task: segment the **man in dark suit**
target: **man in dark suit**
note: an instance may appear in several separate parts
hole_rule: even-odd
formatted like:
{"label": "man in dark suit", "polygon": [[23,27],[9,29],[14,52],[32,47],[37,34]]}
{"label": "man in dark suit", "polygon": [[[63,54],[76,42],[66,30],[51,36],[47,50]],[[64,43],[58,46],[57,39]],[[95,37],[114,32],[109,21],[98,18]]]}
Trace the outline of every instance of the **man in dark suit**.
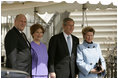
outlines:
{"label": "man in dark suit", "polygon": [[64,31],[62,33],[55,35],[52,37],[51,38],[49,44],[48,52],[49,58],[48,64],[49,72],[49,76],[52,78],[75,78],[76,76],[77,73],[78,75],[78,70],[76,64],[77,47],[77,46],[79,43],[79,39],[70,33],[72,33],[74,29],[74,23],[73,19],[69,18],[65,18],[63,21],[63,29]]}
{"label": "man in dark suit", "polygon": [[30,74],[31,74],[32,67],[30,66],[32,65],[31,60],[32,62],[31,57],[31,51],[30,53],[31,49],[30,44],[26,37],[26,35],[22,32],[24,29],[26,25],[27,20],[25,16],[26,15],[20,14],[16,16],[14,23],[14,27],[10,30],[8,32],[6,35],[5,39],[5,43],[6,57],[6,67],[8,68],[20,70],[27,72]]}

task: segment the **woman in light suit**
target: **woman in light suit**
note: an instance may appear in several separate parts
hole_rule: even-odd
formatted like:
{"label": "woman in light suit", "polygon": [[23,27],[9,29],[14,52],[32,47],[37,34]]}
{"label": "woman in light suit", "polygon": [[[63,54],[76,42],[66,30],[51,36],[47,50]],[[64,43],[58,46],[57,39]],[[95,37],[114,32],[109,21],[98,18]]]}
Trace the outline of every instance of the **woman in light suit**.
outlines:
{"label": "woman in light suit", "polygon": [[[103,58],[101,50],[99,44],[97,44],[92,41],[95,33],[95,30],[91,27],[86,27],[82,29],[82,32],[84,40],[82,44],[78,45],[77,50],[77,58],[76,62],[79,70],[79,74],[78,77],[81,78],[94,78],[103,77],[105,74],[106,66],[104,58]],[[101,64],[99,68],[101,68],[99,71],[96,65],[96,62],[97,64],[100,59],[101,63]],[[99,74],[101,75],[98,75]]]}

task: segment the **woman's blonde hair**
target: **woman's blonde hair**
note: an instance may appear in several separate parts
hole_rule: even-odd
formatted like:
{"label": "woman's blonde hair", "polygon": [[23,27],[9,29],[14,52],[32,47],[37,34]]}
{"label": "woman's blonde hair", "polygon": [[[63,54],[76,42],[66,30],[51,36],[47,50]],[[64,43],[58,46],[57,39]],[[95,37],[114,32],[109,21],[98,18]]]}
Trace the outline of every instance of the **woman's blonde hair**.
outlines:
{"label": "woman's blonde hair", "polygon": [[93,32],[93,36],[95,34],[95,30],[91,27],[89,26],[85,27],[82,29],[83,38],[84,36],[87,32]]}

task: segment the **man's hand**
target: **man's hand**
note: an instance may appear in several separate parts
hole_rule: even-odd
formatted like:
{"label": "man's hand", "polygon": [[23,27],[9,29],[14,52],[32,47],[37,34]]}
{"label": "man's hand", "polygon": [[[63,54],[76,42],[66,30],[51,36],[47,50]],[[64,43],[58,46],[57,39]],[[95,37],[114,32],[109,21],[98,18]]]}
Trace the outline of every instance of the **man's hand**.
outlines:
{"label": "man's hand", "polygon": [[55,72],[51,72],[49,75],[50,78],[56,78],[56,76]]}
{"label": "man's hand", "polygon": [[78,74],[76,74],[76,78],[78,78]]}

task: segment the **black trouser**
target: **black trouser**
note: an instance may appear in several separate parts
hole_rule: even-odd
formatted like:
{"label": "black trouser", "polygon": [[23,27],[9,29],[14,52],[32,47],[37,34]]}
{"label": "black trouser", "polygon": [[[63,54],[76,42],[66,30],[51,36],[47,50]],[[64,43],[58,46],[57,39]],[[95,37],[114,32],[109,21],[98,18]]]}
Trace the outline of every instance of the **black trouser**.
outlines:
{"label": "black trouser", "polygon": [[70,72],[69,78],[72,78],[72,76]]}

